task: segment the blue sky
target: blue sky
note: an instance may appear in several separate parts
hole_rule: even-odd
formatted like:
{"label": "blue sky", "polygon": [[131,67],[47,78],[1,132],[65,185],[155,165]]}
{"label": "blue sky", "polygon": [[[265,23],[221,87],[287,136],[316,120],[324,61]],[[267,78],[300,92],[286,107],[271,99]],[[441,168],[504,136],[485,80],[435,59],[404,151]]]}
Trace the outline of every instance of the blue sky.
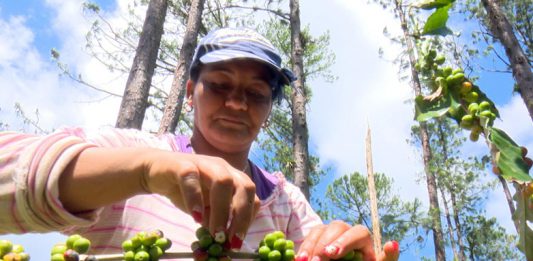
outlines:
{"label": "blue sky", "polygon": [[[375,5],[367,5],[365,1],[334,0],[330,1],[307,1],[302,4],[302,24],[309,24],[313,34],[318,35],[329,30],[331,37],[331,48],[337,58],[332,70],[339,79],[331,84],[320,79],[310,81],[314,95],[308,111],[311,150],[321,158],[322,165],[333,166],[333,171],[321,186],[320,194],[328,181],[345,174],[357,171],[366,173],[364,141],[368,124],[372,129],[374,171],[384,173],[394,178],[396,188],[402,197],[409,200],[417,197],[426,202],[427,194],[425,183],[416,183],[416,175],[422,171],[421,159],[417,151],[405,142],[409,135],[413,115],[412,105],[405,102],[413,96],[409,84],[398,79],[396,65],[389,62],[398,55],[399,47],[392,44],[381,32],[386,25],[393,34],[400,30],[391,15]],[[59,72],[49,55],[51,47],[58,49],[68,64],[88,81],[118,93],[125,84],[126,76],[113,74],[86,53],[84,36],[90,25],[82,12],[80,1],[49,0],[45,1],[16,1],[0,0],[0,89],[0,118],[16,130],[28,130],[15,115],[14,103],[18,101],[29,115],[39,109],[39,124],[49,130],[64,125],[76,125],[92,128],[113,124],[121,101],[103,95],[59,76]],[[521,98],[511,93],[513,83],[511,75],[503,75],[499,73],[484,73],[477,83],[499,107],[502,119],[495,124],[506,131],[519,143],[533,151],[533,126]],[[48,253],[54,243],[64,240],[62,236],[54,233],[46,235],[0,236],[24,245],[32,256],[37,257]],[[499,188],[490,197],[491,204],[487,208],[488,215],[497,217],[509,232],[513,232],[512,223],[505,203],[502,192]],[[120,27],[127,1],[103,1],[103,14]],[[483,142],[467,143],[464,150],[466,154],[480,155],[488,151]],[[420,253],[405,253],[402,260],[419,259]],[[377,52],[381,46],[385,51],[385,59],[380,59]],[[456,30],[467,23],[456,22],[450,25]],[[158,123],[148,121],[146,129],[154,128]],[[160,78],[169,88],[171,83]],[[488,173],[487,179],[494,178]]]}

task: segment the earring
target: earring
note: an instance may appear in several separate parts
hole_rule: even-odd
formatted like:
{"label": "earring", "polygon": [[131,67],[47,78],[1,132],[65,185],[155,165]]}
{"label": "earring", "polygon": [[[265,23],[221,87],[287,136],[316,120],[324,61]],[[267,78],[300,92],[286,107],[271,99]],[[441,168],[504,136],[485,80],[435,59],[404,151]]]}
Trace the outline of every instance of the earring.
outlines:
{"label": "earring", "polygon": [[262,124],[262,128],[268,128],[270,126],[270,122],[271,121],[267,120]]}
{"label": "earring", "polygon": [[187,113],[193,112],[191,111],[193,110],[192,99],[190,98],[188,98],[186,102],[185,102],[183,106],[183,110]]}

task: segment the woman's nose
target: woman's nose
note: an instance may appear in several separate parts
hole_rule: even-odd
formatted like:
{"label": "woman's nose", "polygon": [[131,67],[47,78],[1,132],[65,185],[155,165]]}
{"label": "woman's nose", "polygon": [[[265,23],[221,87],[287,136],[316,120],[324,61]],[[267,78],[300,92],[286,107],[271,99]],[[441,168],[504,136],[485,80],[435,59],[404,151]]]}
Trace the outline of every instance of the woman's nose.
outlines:
{"label": "woman's nose", "polygon": [[247,108],[247,101],[245,93],[243,89],[241,88],[235,88],[230,92],[229,92],[226,98],[226,103],[225,101],[226,106],[235,110],[246,110]]}

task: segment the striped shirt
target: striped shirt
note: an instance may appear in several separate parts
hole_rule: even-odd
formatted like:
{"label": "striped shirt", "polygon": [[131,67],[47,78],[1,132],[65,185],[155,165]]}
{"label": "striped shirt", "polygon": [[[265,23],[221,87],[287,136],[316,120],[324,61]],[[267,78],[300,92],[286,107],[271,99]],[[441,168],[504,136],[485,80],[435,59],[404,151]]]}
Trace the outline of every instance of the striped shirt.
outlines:
{"label": "striped shirt", "polygon": [[[60,175],[71,160],[81,151],[90,147],[150,147],[173,151],[187,152],[183,137],[167,134],[158,136],[136,130],[107,128],[97,131],[89,131],[79,128],[63,128],[45,136],[39,136],[13,132],[0,132],[0,234],[16,233],[60,231],[66,234],[79,233],[92,241],[91,252],[95,254],[121,252],[121,245],[123,241],[134,236],[136,232],[160,229],[173,243],[170,251],[190,251],[190,244],[196,239],[195,232],[199,225],[190,216],[174,206],[166,197],[157,194],[136,196],[90,212],[71,214],[63,208],[58,196],[58,180]],[[258,196],[261,200],[261,207],[249,229],[243,244],[242,251],[254,251],[266,233],[278,230],[283,231],[289,240],[293,240],[297,249],[311,228],[322,222],[298,188],[285,180],[284,176],[279,172],[271,174],[252,164],[253,180],[256,184]]]}

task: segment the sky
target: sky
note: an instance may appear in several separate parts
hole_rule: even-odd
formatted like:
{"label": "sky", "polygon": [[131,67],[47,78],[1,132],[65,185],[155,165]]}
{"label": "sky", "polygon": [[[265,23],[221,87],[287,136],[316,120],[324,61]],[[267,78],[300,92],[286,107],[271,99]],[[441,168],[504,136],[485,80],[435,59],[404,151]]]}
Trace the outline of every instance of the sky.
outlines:
{"label": "sky", "polygon": [[[308,107],[308,122],[310,138],[310,150],[320,157],[321,165],[334,167],[329,180],[354,172],[366,173],[365,156],[365,141],[367,126],[372,129],[372,147],[374,171],[384,173],[394,179],[395,192],[406,200],[420,199],[427,205],[427,192],[425,182],[416,182],[423,169],[420,153],[406,142],[410,135],[410,127],[414,125],[412,104],[407,102],[413,95],[408,82],[399,80],[397,66],[391,62],[399,53],[399,46],[393,44],[381,33],[386,25],[391,33],[399,33],[398,24],[390,13],[366,1],[334,0],[330,1],[301,1],[301,15],[302,25],[309,24],[312,35],[319,35],[330,31],[330,48],[336,56],[336,62],[331,69],[337,80],[332,83],[319,79],[308,82],[313,89],[313,98]],[[8,123],[11,130],[29,131],[16,116],[15,103],[19,103],[26,114],[35,119],[38,110],[38,125],[49,131],[61,126],[81,126],[90,129],[114,125],[120,102],[119,98],[113,98],[76,83],[61,75],[50,55],[50,49],[54,48],[60,51],[63,61],[69,65],[72,71],[82,74],[85,80],[117,93],[122,93],[127,77],[111,72],[88,54],[85,48],[85,35],[90,27],[90,19],[83,13],[80,0],[66,1],[62,0],[26,1],[0,0],[0,122]],[[533,151],[533,124],[520,97],[511,93],[513,84],[511,75],[485,73],[477,84],[496,102],[502,118],[494,125],[504,130],[518,143]],[[53,244],[65,239],[55,232],[44,235],[31,234],[20,236],[10,235],[0,236],[24,245],[31,256],[47,255]],[[487,215],[497,218],[510,234],[514,230],[502,191],[498,188],[490,194]],[[103,1],[103,14],[115,25],[123,24],[121,17],[125,14],[127,1]],[[463,149],[465,155],[482,155],[488,151],[484,142],[467,142]],[[455,31],[467,25],[459,22],[451,23]],[[402,259],[409,260],[409,256],[417,257],[417,253],[406,253]],[[378,54],[380,46],[385,52],[384,58],[379,58]],[[488,172],[485,179],[495,178]],[[149,129],[157,123],[147,123]]]}

